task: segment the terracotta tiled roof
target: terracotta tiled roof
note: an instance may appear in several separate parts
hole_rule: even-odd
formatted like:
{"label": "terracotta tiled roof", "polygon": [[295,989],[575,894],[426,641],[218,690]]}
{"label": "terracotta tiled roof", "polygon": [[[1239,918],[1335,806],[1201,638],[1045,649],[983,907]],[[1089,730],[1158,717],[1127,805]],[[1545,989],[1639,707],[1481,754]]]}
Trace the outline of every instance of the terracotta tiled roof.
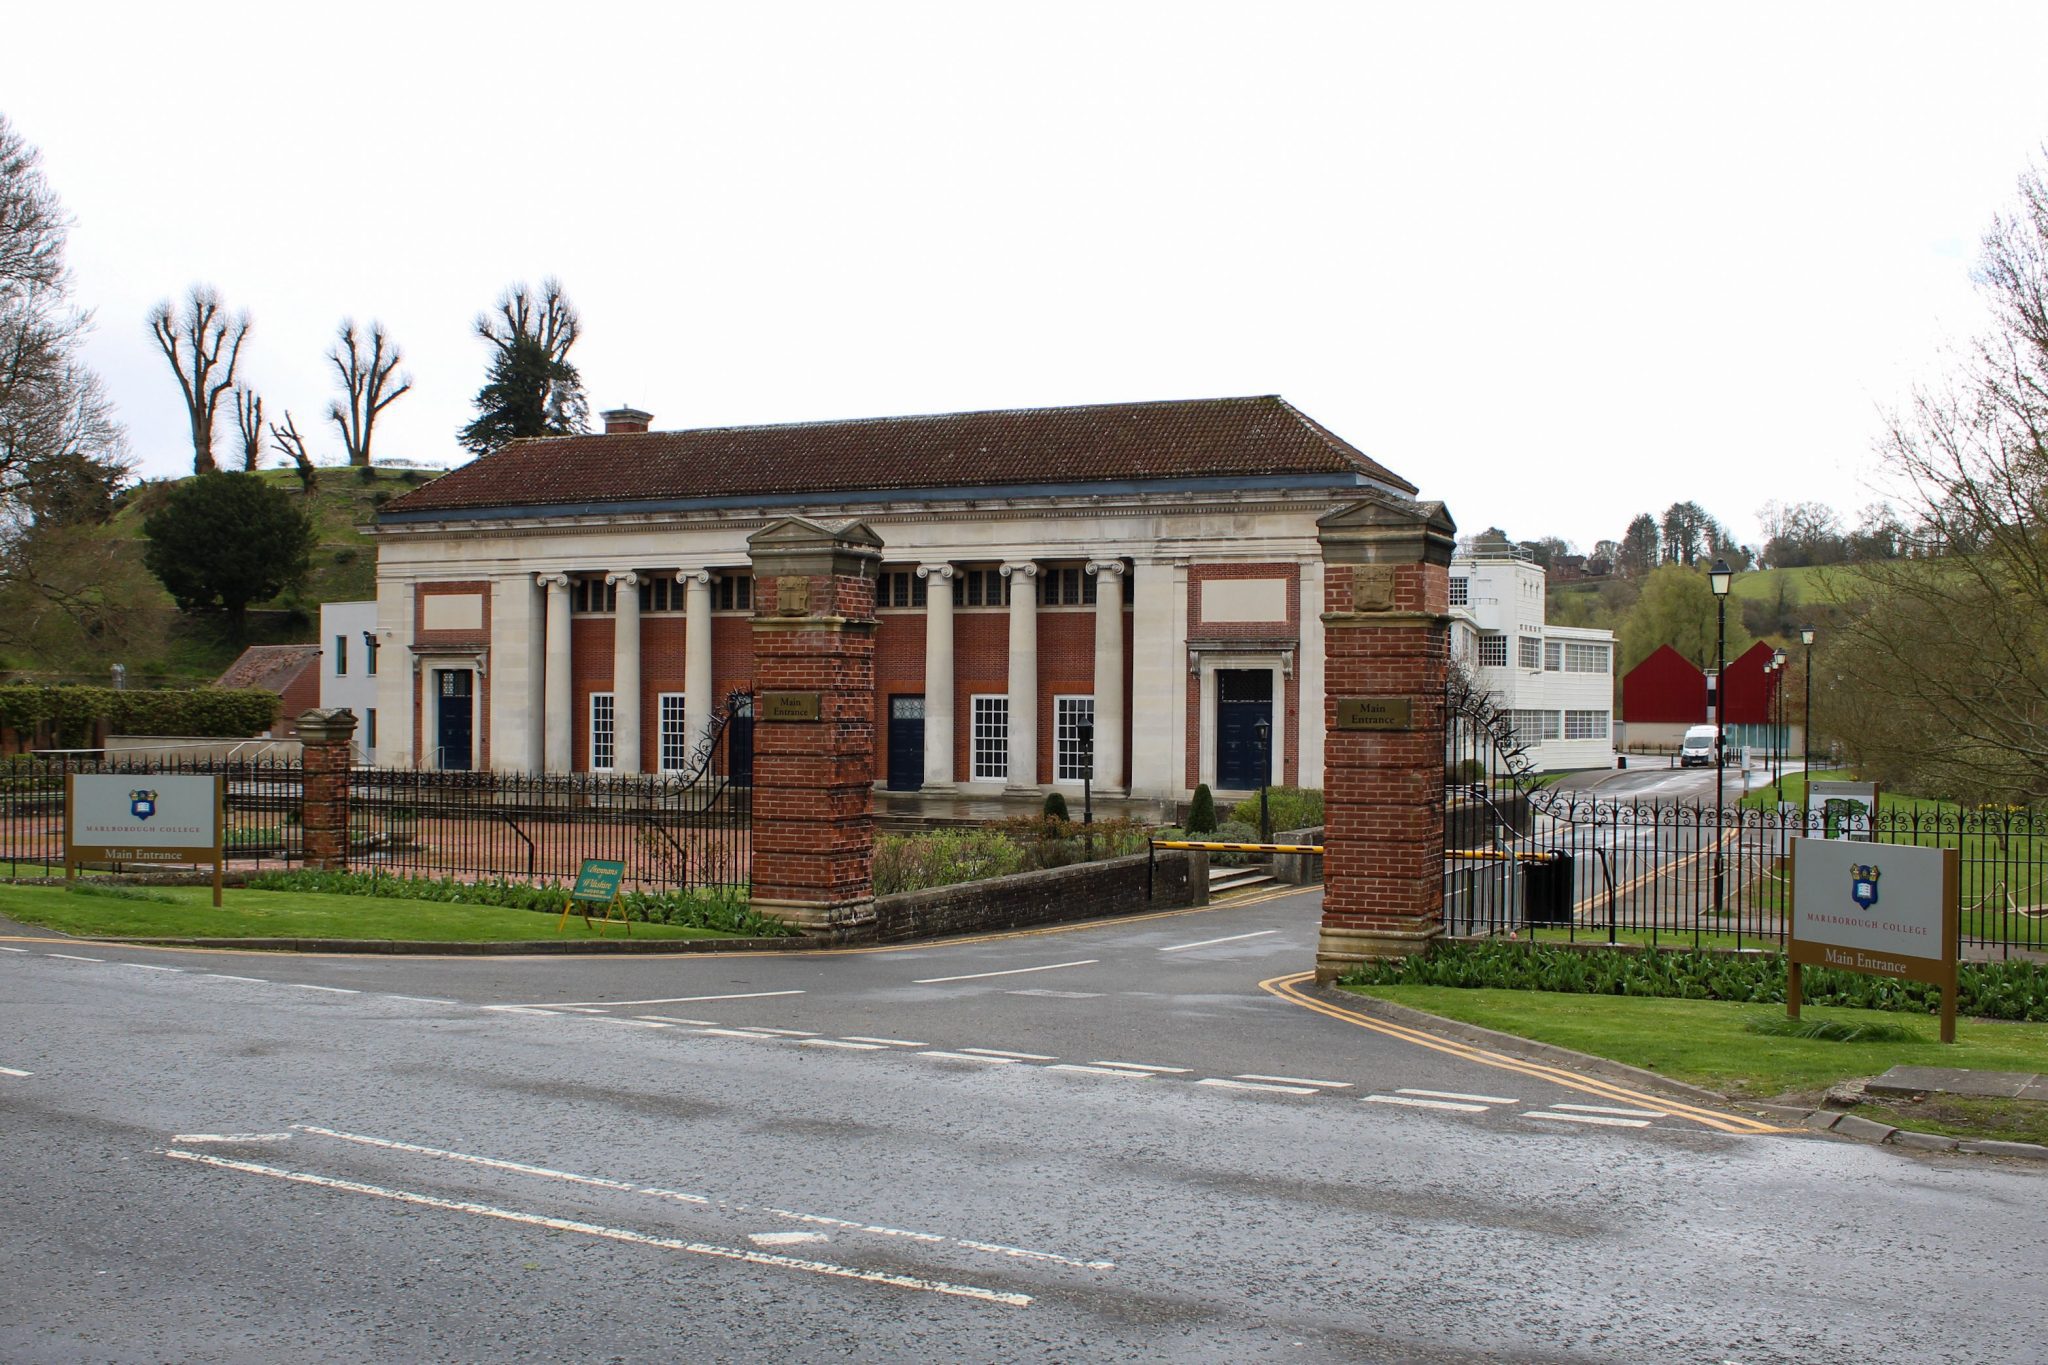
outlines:
{"label": "terracotta tiled roof", "polygon": [[216,686],[227,688],[254,688],[281,692],[309,665],[316,663],[322,652],[318,644],[250,645],[216,681]]}
{"label": "terracotta tiled roof", "polygon": [[742,497],[1141,481],[1160,479],[1323,475],[1359,477],[1412,494],[1414,487],[1276,396],[1267,396],[881,418],[781,425],[520,440],[385,504],[389,514]]}

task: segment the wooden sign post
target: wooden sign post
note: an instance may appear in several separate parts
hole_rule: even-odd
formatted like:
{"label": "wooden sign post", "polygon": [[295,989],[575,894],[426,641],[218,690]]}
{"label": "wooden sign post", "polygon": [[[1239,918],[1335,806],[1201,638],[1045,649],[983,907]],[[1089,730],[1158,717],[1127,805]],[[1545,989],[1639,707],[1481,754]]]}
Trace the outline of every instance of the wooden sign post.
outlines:
{"label": "wooden sign post", "polygon": [[1802,966],[1813,965],[1937,984],[1942,990],[1940,1037],[1943,1043],[1954,1043],[1957,976],[1959,861],[1958,850],[1803,838],[1793,841],[1793,899],[1788,944],[1787,1014],[1796,1020],[1802,1007]]}
{"label": "wooden sign post", "polygon": [[570,914],[580,909],[587,928],[591,926],[589,906],[594,903],[606,905],[601,923],[608,924],[615,908],[630,937],[630,921],[617,903],[624,873],[624,862],[611,860],[585,859],[582,863],[568,903],[558,924],[558,933],[563,929]]}
{"label": "wooden sign post", "polygon": [[67,774],[65,780],[64,863],[67,882],[73,880],[79,867],[88,863],[118,863],[212,865],[213,906],[222,905],[224,782],[218,775],[127,774]]}

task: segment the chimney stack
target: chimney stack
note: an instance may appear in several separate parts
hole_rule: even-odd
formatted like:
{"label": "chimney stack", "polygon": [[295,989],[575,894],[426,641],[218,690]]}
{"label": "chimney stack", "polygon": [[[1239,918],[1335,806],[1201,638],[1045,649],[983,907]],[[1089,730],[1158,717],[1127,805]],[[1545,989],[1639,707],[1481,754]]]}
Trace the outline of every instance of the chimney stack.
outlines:
{"label": "chimney stack", "polygon": [[602,412],[605,434],[623,434],[644,433],[648,431],[652,418],[650,413],[626,406]]}

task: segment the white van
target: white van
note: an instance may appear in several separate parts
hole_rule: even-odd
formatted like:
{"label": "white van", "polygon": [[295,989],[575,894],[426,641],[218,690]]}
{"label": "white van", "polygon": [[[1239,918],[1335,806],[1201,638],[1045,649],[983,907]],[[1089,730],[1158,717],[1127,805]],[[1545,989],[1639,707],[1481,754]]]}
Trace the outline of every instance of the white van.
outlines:
{"label": "white van", "polygon": [[1686,729],[1679,752],[1679,760],[1682,767],[1713,766],[1717,730],[1713,725],[1698,725]]}

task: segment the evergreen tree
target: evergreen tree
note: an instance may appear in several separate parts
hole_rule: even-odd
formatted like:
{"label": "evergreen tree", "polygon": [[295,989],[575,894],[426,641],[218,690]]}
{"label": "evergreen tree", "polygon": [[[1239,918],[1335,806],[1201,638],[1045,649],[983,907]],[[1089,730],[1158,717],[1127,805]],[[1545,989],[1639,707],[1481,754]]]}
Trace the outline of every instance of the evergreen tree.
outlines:
{"label": "evergreen tree", "polygon": [[478,456],[493,452],[515,438],[579,434],[588,428],[588,406],[576,367],[566,357],[580,334],[580,318],[555,279],[544,281],[539,299],[523,284],[506,291],[494,312],[480,315],[474,325],[479,336],[494,348],[487,378],[474,401],[478,416],[459,433],[460,442]]}
{"label": "evergreen tree", "polygon": [[292,496],[253,474],[214,472],[185,480],[169,491],[162,507],[143,523],[144,562],[185,612],[220,610],[227,615],[233,637],[240,638],[247,607],[303,583],[317,538],[311,519]]}

